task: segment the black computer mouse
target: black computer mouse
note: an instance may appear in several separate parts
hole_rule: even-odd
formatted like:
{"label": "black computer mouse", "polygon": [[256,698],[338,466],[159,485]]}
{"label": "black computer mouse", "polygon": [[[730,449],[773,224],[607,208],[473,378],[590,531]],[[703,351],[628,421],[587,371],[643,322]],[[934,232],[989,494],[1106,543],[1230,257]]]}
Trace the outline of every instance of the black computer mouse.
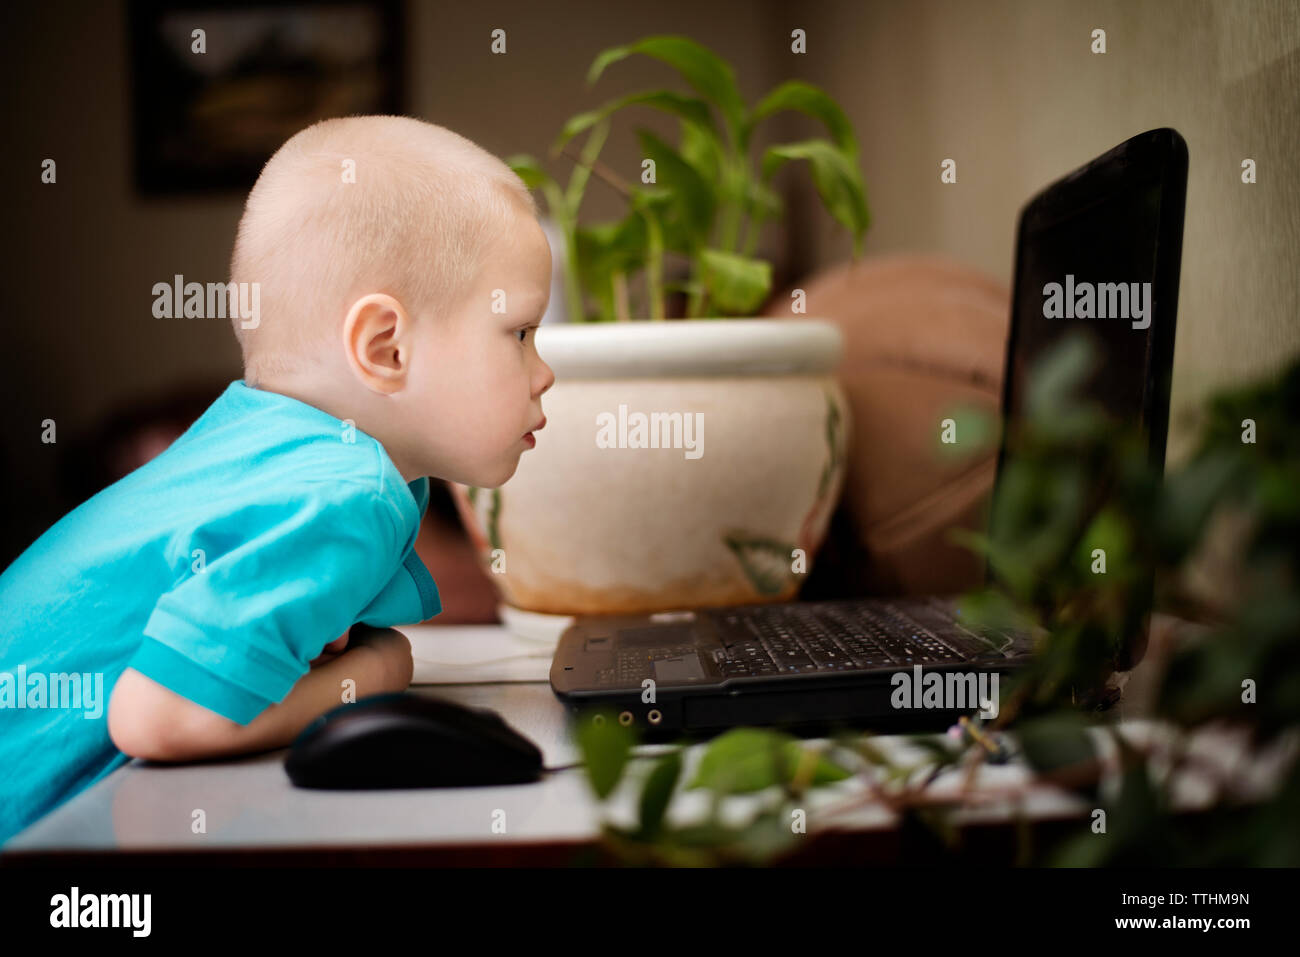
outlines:
{"label": "black computer mouse", "polygon": [[298,787],[336,789],[420,788],[524,783],[539,779],[542,768],[542,752],[492,712],[418,694],[392,693],[371,696],[334,708],[311,723],[293,743],[284,765],[292,783]]}

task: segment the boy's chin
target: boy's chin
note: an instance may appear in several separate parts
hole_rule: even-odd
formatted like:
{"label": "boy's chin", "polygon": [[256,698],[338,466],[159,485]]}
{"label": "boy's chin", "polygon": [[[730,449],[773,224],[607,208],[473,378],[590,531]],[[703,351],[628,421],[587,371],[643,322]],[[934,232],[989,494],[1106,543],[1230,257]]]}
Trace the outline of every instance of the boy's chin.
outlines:
{"label": "boy's chin", "polygon": [[480,481],[461,483],[478,487],[493,489],[498,488],[507,482],[516,472],[520,458],[516,456],[507,466],[489,473],[485,470]]}

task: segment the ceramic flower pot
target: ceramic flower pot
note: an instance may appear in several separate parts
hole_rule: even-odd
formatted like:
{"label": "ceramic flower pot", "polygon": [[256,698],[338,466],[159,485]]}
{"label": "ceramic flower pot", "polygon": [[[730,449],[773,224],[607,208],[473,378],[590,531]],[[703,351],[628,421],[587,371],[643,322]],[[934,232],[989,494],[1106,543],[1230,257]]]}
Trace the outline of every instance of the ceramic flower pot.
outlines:
{"label": "ceramic flower pot", "polygon": [[554,371],[557,381],[543,399],[548,424],[509,481],[496,490],[452,485],[453,496],[479,556],[508,607],[552,615],[632,613],[794,598],[805,580],[841,490],[849,425],[846,400],[832,373],[841,355],[841,334],[832,323],[815,320],[735,320],[727,319],[542,326],[536,335],[538,352]]}

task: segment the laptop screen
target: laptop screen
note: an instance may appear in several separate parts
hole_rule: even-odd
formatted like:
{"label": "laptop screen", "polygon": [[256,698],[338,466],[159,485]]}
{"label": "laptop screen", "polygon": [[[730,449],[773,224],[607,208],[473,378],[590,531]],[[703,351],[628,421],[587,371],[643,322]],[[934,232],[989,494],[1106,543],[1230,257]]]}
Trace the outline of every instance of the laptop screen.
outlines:
{"label": "laptop screen", "polygon": [[[1147,436],[1149,461],[1157,470],[1164,465],[1187,173],[1187,146],[1176,131],[1161,128],[1136,136],[1047,188],[1026,205],[1019,222],[1011,323],[1003,387],[1004,426],[990,533],[994,536],[1032,534],[1036,529],[1001,528],[996,496],[1002,489],[1009,446],[1023,412],[1028,379],[1037,362],[1065,336],[1078,332],[1091,340],[1096,361],[1083,396],[1095,401],[1117,421],[1137,426]],[[1142,657],[1146,641],[1145,630],[1123,636],[1118,666],[1125,669]],[[996,577],[990,565],[985,580],[992,585]],[[1144,590],[1149,601],[1152,577]]]}
{"label": "laptop screen", "polygon": [[1037,360],[1065,335],[1078,331],[1091,339],[1099,362],[1085,389],[1118,421],[1138,424],[1150,437],[1153,462],[1163,465],[1166,434],[1186,176],[1186,149],[1173,130],[1158,130],[1133,138],[1040,193],[1021,213],[1003,400],[1007,436],[1021,414],[1027,376]]}

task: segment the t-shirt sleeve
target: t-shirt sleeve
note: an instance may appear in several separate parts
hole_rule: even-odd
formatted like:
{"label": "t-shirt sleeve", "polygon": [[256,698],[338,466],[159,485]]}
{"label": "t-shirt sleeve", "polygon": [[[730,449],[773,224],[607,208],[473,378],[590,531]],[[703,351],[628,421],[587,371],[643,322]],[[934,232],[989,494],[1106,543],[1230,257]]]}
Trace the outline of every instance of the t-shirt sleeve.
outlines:
{"label": "t-shirt sleeve", "polygon": [[411,549],[406,554],[399,570],[357,619],[361,622],[376,627],[386,627],[421,623],[441,613],[442,609],[440,597],[436,584],[415,550]]}
{"label": "t-shirt sleeve", "polygon": [[306,483],[208,522],[191,534],[182,554],[184,561],[196,556],[189,574],[159,598],[144,628],[144,639],[128,666],[177,693],[237,723],[246,724],[271,705],[283,699],[327,643],[346,631],[400,566],[401,556],[395,507],[370,488],[354,483]]}
{"label": "t-shirt sleeve", "polygon": [[420,478],[415,484],[415,488],[413,493],[421,521],[426,514],[431,500],[431,479],[426,476]]}

